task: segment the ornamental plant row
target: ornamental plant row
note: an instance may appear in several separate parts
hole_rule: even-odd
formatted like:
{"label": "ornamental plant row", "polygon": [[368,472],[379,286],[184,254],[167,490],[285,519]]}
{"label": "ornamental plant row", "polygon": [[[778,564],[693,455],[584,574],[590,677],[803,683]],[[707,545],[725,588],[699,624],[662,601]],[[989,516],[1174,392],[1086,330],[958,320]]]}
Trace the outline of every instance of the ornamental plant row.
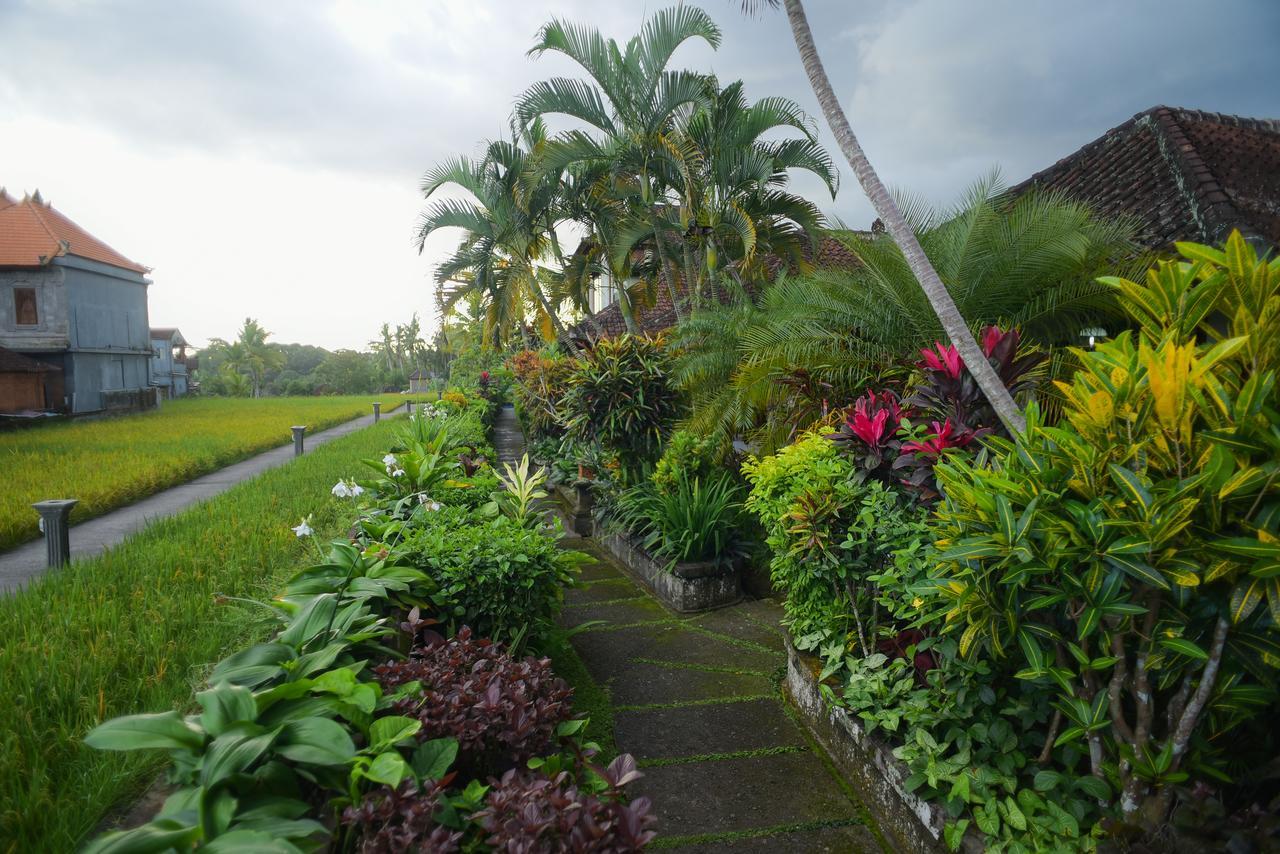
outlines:
{"label": "ornamental plant row", "polygon": [[[474,433],[477,405],[463,398],[415,411],[384,458],[367,462],[375,476],[336,483],[333,497],[355,503],[355,523],[348,538],[317,549],[317,562],[295,574],[267,608],[281,625],[275,636],[218,662],[191,715],[175,711],[127,716],[105,722],[87,734],[86,743],[103,750],[157,750],[168,754],[173,791],[147,825],[106,835],[88,845],[89,852],[209,851],[300,852],[320,850],[403,851],[559,850],[623,852],[641,850],[653,835],[647,799],[628,800],[623,787],[641,775],[626,754],[603,768],[595,760],[599,749],[579,737],[587,721],[572,714],[572,690],[552,672],[549,660],[528,655],[544,640],[581,556],[557,548],[555,533],[531,522],[537,475],[509,468],[503,480],[476,459],[488,451]],[[300,538],[312,535],[305,518],[294,530]],[[476,501],[474,491],[497,492],[493,500]],[[504,642],[474,636],[473,625]]]}

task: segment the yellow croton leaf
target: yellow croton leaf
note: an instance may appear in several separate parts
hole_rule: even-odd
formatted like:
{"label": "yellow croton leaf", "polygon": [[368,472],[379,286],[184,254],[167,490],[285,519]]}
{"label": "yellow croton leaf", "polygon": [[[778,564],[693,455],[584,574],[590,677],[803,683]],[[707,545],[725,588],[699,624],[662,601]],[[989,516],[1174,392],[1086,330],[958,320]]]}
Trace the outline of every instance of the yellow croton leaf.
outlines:
{"label": "yellow croton leaf", "polygon": [[1161,428],[1169,435],[1184,443],[1189,444],[1192,436],[1192,415],[1194,410],[1189,404],[1195,358],[1195,343],[1180,345],[1172,341],[1164,341],[1158,350],[1153,350],[1144,343],[1140,345],[1139,357],[1147,373],[1148,386],[1151,392],[1156,416]]}

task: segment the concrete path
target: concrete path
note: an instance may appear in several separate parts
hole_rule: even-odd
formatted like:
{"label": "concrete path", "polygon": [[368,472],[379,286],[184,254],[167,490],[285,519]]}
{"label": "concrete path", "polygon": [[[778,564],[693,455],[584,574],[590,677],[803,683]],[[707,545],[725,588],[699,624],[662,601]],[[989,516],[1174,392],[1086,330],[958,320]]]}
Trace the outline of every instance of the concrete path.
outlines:
{"label": "concrete path", "polygon": [[[294,458],[293,444],[285,445],[155,494],[137,502],[73,526],[70,531],[71,560],[79,560],[94,556],[119,543],[128,536],[146,527],[153,520],[174,515],[192,505],[225,492],[233,486],[262,472],[286,463]],[[46,571],[46,544],[41,538],[0,554],[0,596],[18,588]],[[370,414],[305,437],[305,446],[308,450],[371,425],[374,417]]]}
{"label": "concrete path", "polygon": [[[645,776],[630,787],[634,795],[652,798],[661,847],[692,852],[842,852],[877,852],[888,850],[862,804],[832,770],[827,759],[794,718],[779,689],[786,666],[780,605],[770,600],[757,600],[690,617],[669,612],[621,569],[592,539],[565,537],[561,546],[590,554],[592,561],[583,567],[580,586],[567,592],[562,622],[567,626],[591,624],[570,639],[594,679],[609,691],[614,708],[617,749],[635,755]],[[514,459],[522,453],[523,442],[512,411],[501,412],[493,434],[499,459]]]}

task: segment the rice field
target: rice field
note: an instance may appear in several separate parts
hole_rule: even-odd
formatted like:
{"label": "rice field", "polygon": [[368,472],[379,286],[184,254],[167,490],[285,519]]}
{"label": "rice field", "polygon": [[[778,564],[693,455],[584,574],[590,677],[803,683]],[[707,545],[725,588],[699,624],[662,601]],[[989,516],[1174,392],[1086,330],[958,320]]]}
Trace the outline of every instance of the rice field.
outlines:
{"label": "rice field", "polygon": [[310,513],[318,542],[343,534],[350,522],[353,506],[329,494],[338,478],[359,474],[361,459],[380,456],[389,443],[394,420],[330,442],[302,458],[266,472],[209,501],[154,524],[103,555],[45,575],[22,590],[0,600],[0,782],[0,854],[74,851],[111,810],[137,796],[154,776],[162,756],[92,751],[80,739],[97,722],[122,714],[191,706],[193,686],[202,683],[209,663],[269,630],[262,608],[238,604],[238,598],[268,599],[301,563],[316,560],[315,545],[296,538],[289,528]]}
{"label": "rice field", "polygon": [[49,498],[78,498],[72,517],[73,523],[101,514],[274,447],[291,442],[290,425],[306,424],[310,434],[371,412],[372,400],[383,400],[387,409],[399,402],[397,394],[377,396],[266,398],[261,399],[195,398],[167,402],[157,411],[111,419],[65,422],[0,433],[0,476],[6,488],[0,492],[0,551],[38,537],[38,519],[30,504]]}

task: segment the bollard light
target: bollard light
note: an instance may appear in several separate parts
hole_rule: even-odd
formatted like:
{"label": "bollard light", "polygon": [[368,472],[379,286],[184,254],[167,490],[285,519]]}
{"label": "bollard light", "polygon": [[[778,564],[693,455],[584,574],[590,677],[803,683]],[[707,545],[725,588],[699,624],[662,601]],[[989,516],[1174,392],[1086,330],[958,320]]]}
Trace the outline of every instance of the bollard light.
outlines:
{"label": "bollard light", "polygon": [[381,402],[372,402],[373,414],[373,420],[375,424],[379,422],[380,418],[380,414]]}
{"label": "bollard light", "polygon": [[65,565],[70,559],[69,530],[69,514],[77,503],[78,499],[57,499],[38,502],[31,506],[39,513],[47,549],[47,565],[51,568],[57,568]]}
{"label": "bollard light", "polygon": [[296,425],[291,427],[293,437],[295,456],[301,456],[304,452],[304,438],[306,427],[305,425]]}

